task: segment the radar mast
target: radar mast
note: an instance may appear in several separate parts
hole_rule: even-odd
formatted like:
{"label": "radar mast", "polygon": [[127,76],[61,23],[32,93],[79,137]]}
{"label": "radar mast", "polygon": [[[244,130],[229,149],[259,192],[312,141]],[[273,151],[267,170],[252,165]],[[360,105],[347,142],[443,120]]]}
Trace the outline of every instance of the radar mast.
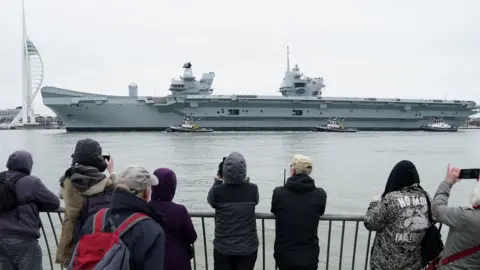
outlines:
{"label": "radar mast", "polygon": [[287,71],[290,71],[290,67],[289,54],[289,46],[287,46]]}

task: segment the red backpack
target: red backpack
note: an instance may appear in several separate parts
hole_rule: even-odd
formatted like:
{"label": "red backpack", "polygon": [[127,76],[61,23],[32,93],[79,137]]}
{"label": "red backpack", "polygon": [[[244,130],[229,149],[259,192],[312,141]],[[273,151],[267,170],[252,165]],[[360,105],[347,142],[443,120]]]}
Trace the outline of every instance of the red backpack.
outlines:
{"label": "red backpack", "polygon": [[76,247],[71,261],[67,269],[70,270],[89,270],[106,269],[125,270],[129,269],[130,253],[128,249],[121,239],[122,235],[139,222],[149,218],[146,214],[140,213],[133,214],[128,218],[112,232],[104,232],[105,220],[108,210],[105,208],[98,211],[93,218],[93,233],[82,236]]}

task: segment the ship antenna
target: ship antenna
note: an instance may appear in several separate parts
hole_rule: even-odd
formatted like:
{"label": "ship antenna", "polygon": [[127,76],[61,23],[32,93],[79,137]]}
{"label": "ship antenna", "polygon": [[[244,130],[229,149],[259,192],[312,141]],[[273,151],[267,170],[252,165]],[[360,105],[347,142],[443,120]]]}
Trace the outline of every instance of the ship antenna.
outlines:
{"label": "ship antenna", "polygon": [[290,71],[290,67],[289,54],[289,46],[287,46],[287,71]]}

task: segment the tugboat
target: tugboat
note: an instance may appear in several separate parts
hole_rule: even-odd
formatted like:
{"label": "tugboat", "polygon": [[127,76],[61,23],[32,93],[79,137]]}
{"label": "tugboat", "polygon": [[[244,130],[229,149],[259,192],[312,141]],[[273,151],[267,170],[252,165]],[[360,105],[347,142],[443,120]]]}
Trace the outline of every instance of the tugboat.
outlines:
{"label": "tugboat", "polygon": [[166,132],[174,132],[193,133],[212,132],[215,130],[211,129],[199,128],[197,124],[190,118],[189,117],[185,117],[181,125],[173,126],[170,127],[166,129]]}
{"label": "tugboat", "polygon": [[338,122],[340,121],[336,118],[330,118],[327,124],[314,127],[312,131],[321,132],[343,132],[352,133],[357,132],[357,129],[351,128],[345,128],[343,124]]}
{"label": "tugboat", "polygon": [[452,126],[445,122],[442,118],[438,117],[439,118],[432,118],[432,123],[431,123],[427,125],[423,125],[419,128],[424,131],[435,132],[456,132],[458,131],[458,127]]}

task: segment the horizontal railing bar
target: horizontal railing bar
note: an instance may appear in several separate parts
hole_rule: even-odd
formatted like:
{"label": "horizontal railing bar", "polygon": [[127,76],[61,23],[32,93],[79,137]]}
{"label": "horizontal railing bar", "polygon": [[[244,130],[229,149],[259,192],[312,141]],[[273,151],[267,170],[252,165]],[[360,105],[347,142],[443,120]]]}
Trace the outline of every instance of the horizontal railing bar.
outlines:
{"label": "horizontal railing bar", "polygon": [[[321,254],[321,269],[344,268],[356,269],[363,265],[364,269],[368,269],[369,257],[372,244],[372,232],[361,228],[360,222],[364,221],[364,215],[354,215],[326,214],[319,218],[322,224],[321,235],[327,234],[327,239],[322,235],[323,241],[318,246],[324,250]],[[213,222],[215,215],[215,211],[190,211],[189,215],[200,223],[194,222],[200,241],[193,245],[194,252],[193,264],[192,269],[208,270],[213,268],[213,248],[211,244]],[[49,263],[52,270],[63,269],[62,267],[54,263],[54,258],[56,251],[50,248],[58,248],[58,237],[61,229],[63,208],[60,208],[54,211],[42,212],[48,216],[48,220],[43,219],[41,224],[50,226],[41,226],[41,232],[44,238],[45,244],[43,254],[47,256],[48,261],[44,261],[44,268]],[[269,233],[268,239],[272,239],[274,236],[273,226],[267,228],[265,220],[275,220],[275,215],[271,213],[255,213],[256,219],[261,221],[261,238],[262,248],[259,252],[259,258],[262,262],[257,262],[257,267],[254,269],[277,269],[276,261],[274,260],[271,252],[273,242],[267,243],[267,238],[266,233]],[[52,218],[52,214],[59,216],[56,223]],[[347,222],[355,223],[353,225],[349,224],[347,229]],[[333,225],[335,222],[340,222],[340,224]],[[197,226],[201,226],[200,231],[198,230]],[[326,257],[323,255],[326,249]],[[266,253],[268,249],[270,254]],[[211,219],[209,223],[206,222]],[[334,241],[333,238],[338,239]]]}
{"label": "horizontal railing bar", "polygon": [[[321,215],[320,220],[333,221],[364,221],[364,215],[352,215],[332,214],[326,214],[322,216]],[[191,217],[200,218],[202,217],[211,218],[215,217],[215,212],[211,211],[189,211],[189,214]],[[275,219],[275,215],[271,213],[256,213],[255,215],[256,219]],[[59,208],[59,209],[52,211],[48,211],[51,213],[63,213],[64,209],[63,208]]]}

